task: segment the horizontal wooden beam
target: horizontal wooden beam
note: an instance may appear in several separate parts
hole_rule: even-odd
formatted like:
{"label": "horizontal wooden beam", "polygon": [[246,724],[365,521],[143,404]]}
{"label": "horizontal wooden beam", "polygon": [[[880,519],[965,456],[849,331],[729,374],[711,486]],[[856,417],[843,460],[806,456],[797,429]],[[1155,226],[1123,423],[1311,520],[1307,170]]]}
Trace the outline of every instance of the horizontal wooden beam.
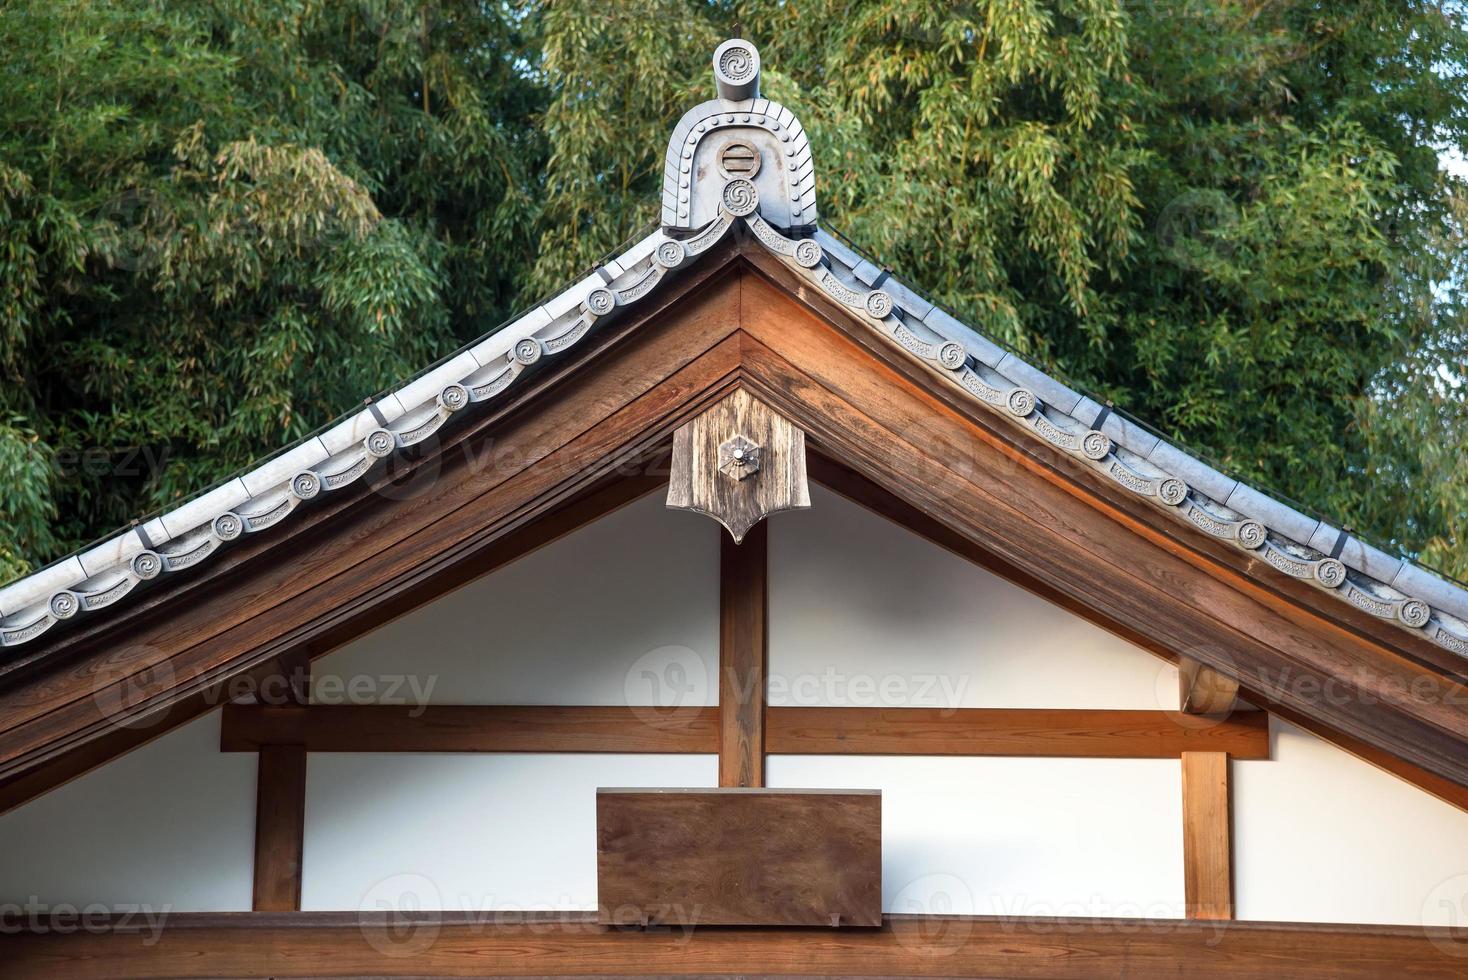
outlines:
{"label": "horizontal wooden beam", "polygon": [[[1091,609],[952,530],[848,468],[814,452],[807,459],[811,478],[837,493],[934,544],[989,571],[1167,661],[1181,665],[1182,659],[1170,647],[1160,644],[1128,622],[1108,616],[1104,610]],[[1240,694],[1283,719],[1331,743],[1354,756],[1413,785],[1454,806],[1468,812],[1468,787],[1462,786],[1286,707],[1255,691],[1241,690]]]}
{"label": "horizontal wooden beam", "polygon": [[519,915],[504,913],[393,915],[366,913],[239,913],[166,916],[158,931],[140,917],[133,927],[27,931],[4,938],[5,974],[9,980],[70,980],[162,978],[377,976],[540,976],[685,975],[994,976],[1040,980],[1086,980],[1121,975],[1133,980],[1289,977],[1293,980],[1347,980],[1388,976],[1461,979],[1468,929],[1167,920],[888,917],[880,928],[842,931],[781,928],[677,928],[626,931],[597,927],[594,913]]}
{"label": "horizontal wooden beam", "polygon": [[[978,755],[1126,758],[1179,758],[1184,751],[1223,752],[1240,759],[1266,759],[1269,751],[1267,717],[1263,712],[1239,712],[1224,720],[1187,719],[1167,711],[1091,709],[979,709],[774,707],[767,710],[766,751],[773,754]],[[222,751],[257,751],[262,745],[289,743],[324,752],[625,752],[714,753],[719,750],[717,707],[667,709],[646,707],[437,705],[416,707],[369,705],[288,707],[233,704],[225,709],[221,740]]]}
{"label": "horizontal wooden beam", "polygon": [[1179,758],[1184,751],[1223,752],[1240,759],[1268,759],[1269,753],[1267,718],[1264,712],[1240,712],[1225,720],[1189,724],[1175,713],[1158,710],[1067,709],[1026,709],[832,708],[778,707],[768,710],[766,750],[774,754],[827,754]]}
{"label": "horizontal wooden beam", "polygon": [[230,752],[253,751],[272,743],[295,743],[317,752],[497,752],[718,753],[718,708],[711,707],[669,709],[613,706],[502,706],[456,705],[402,706],[368,705],[312,705],[304,708],[232,704],[224,709],[220,750]]}

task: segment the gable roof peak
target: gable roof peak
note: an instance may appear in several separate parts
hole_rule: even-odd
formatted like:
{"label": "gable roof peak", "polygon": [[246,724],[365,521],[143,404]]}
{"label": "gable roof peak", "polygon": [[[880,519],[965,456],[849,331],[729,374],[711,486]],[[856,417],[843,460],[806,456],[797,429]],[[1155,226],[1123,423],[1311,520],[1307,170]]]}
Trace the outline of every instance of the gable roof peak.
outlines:
{"label": "gable roof peak", "polygon": [[788,108],[759,96],[761,61],[757,48],[747,40],[732,38],[717,46],[712,61],[717,97],[687,111],[674,129],[667,148],[662,204],[662,226],[668,234],[691,233],[720,218],[720,204],[739,217],[757,212],[772,226],[790,235],[810,234],[817,224],[814,169],[809,140],[802,124]]}

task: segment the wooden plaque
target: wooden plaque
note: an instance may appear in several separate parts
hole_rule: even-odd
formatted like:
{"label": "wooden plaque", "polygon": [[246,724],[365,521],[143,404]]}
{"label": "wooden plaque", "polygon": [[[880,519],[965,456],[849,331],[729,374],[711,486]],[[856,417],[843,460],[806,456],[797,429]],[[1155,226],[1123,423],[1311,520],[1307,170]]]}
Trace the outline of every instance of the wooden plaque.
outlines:
{"label": "wooden plaque", "polygon": [[599,921],[609,925],[702,925],[881,926],[881,794],[875,790],[782,790],[751,788],[712,789],[598,789],[597,802]]}
{"label": "wooden plaque", "polygon": [[775,512],[810,507],[803,431],[740,387],[674,432],[667,506],[711,516],[726,528],[736,543],[740,543],[751,528]]}

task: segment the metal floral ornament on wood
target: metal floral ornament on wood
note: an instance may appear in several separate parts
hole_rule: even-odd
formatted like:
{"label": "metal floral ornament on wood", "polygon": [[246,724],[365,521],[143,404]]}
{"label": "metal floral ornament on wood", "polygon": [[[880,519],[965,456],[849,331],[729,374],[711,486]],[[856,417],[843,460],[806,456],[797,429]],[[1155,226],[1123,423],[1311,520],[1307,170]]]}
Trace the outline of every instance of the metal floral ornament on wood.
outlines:
{"label": "metal floral ornament on wood", "polygon": [[738,436],[720,445],[719,464],[720,470],[733,479],[744,480],[758,472],[760,464],[761,447],[742,436]]}
{"label": "metal floral ornament on wood", "polygon": [[739,543],[751,528],[770,514],[783,510],[810,507],[803,431],[741,388],[675,431],[667,507],[702,513],[720,522]]}

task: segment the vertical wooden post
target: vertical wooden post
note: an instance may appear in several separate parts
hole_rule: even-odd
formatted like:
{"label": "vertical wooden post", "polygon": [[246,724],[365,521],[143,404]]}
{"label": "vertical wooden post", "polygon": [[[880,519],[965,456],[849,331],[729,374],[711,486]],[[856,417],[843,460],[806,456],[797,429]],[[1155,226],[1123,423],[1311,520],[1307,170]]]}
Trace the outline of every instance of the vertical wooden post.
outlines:
{"label": "vertical wooden post", "polygon": [[1186,916],[1192,919],[1233,919],[1231,817],[1228,754],[1220,752],[1183,752],[1181,756]]}
{"label": "vertical wooden post", "polygon": [[[254,863],[253,910],[258,911],[299,911],[301,904],[307,753],[304,746],[289,744],[262,745],[258,754],[257,796]],[[291,702],[303,705],[309,701],[309,659],[288,657],[280,662],[281,673],[265,691],[276,699],[283,694]]]}
{"label": "vertical wooden post", "polygon": [[299,911],[301,894],[307,754],[303,745],[265,745],[258,752],[258,769],[253,906],[254,911]]}
{"label": "vertical wooden post", "polygon": [[767,658],[767,522],[761,522],[749,530],[742,543],[736,544],[729,535],[721,533],[719,689],[720,714],[719,786],[731,787],[758,787],[764,785],[764,747]]}

